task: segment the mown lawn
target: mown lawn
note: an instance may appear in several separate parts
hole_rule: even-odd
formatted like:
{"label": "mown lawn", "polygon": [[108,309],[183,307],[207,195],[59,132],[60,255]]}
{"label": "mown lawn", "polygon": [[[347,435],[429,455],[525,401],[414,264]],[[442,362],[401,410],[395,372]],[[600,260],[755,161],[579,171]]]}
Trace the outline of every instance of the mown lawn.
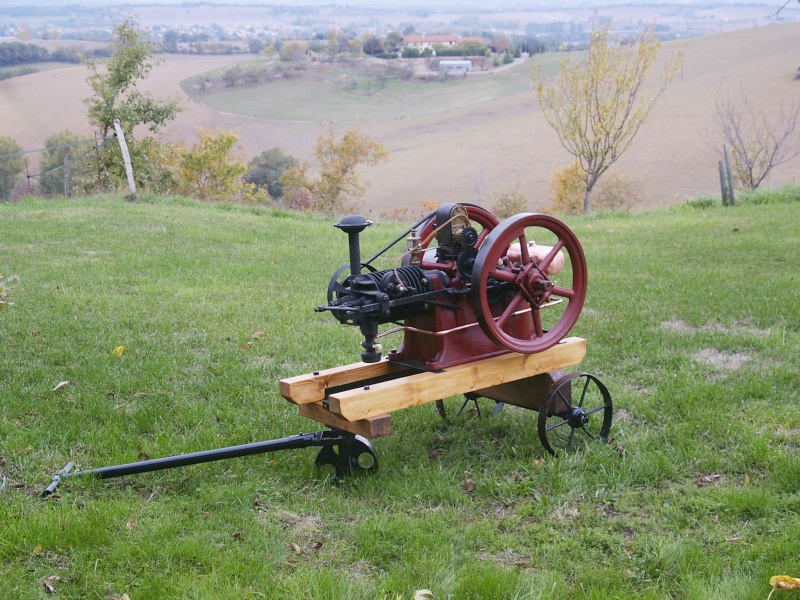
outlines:
{"label": "mown lawn", "polygon": [[[134,204],[107,197],[0,205],[0,272],[14,305],[0,315],[0,598],[145,598],[406,599],[425,587],[440,599],[534,598],[765,599],[771,574],[800,575],[800,318],[800,226],[797,200],[759,205],[673,209],[567,219],[585,247],[590,271],[588,300],[573,334],[587,338],[589,351],[582,368],[600,376],[614,395],[615,416],[610,443],[553,459],[543,451],[536,435],[536,413],[510,408],[497,415],[456,414],[463,398],[448,399],[446,420],[430,404],[394,414],[392,436],[375,440],[381,466],[375,475],[337,481],[314,471],[314,450],[288,451],[105,481],[69,479],[48,502],[38,497],[52,475],[70,459],[83,469],[280,437],[319,428],[278,395],[279,379],[358,360],[360,336],[312,308],[324,302],[328,278],[347,259],[346,238],[327,218],[158,198]],[[377,223],[361,236],[368,255],[403,231],[398,223]],[[793,598],[799,592],[777,591],[772,598]]]}

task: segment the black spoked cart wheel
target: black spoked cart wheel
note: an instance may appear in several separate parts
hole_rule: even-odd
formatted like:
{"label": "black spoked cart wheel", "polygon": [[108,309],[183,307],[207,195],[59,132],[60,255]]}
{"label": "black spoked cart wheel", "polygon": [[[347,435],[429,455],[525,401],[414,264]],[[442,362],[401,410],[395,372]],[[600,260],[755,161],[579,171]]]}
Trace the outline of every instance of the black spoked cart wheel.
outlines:
{"label": "black spoked cart wheel", "polygon": [[607,388],[596,376],[583,372],[568,374],[553,384],[553,390],[539,410],[538,423],[538,434],[543,447],[554,457],[558,451],[570,452],[593,441],[607,441],[611,427],[613,410],[611,397]]}
{"label": "black spoked cart wheel", "polygon": [[324,446],[317,455],[315,462],[316,468],[333,467],[337,478],[353,474],[373,474],[378,468],[377,455],[370,441],[359,435],[346,435],[338,439],[335,448],[333,444]]}

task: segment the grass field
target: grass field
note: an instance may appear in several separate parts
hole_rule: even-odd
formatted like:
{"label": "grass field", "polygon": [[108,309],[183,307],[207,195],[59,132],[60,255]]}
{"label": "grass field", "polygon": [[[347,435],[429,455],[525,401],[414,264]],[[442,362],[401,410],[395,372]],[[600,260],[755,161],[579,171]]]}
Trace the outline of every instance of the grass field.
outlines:
{"label": "grass field", "polygon": [[[193,92],[197,77],[187,80],[184,86],[193,98],[218,110],[270,120],[328,123],[387,121],[412,118],[480,105],[529,91],[531,86],[531,67],[502,70],[495,73],[487,72],[473,77],[425,80],[417,77],[399,78],[396,71],[403,69],[391,61],[353,61],[337,63],[321,63],[292,78],[280,78],[266,84],[204,93]],[[544,73],[556,73],[558,57],[555,53],[542,58]],[[212,73],[202,76],[213,79],[219,75]],[[240,68],[246,72],[248,65],[243,63]],[[264,61],[253,61],[256,66]]]}
{"label": "grass field", "polygon": [[[37,496],[68,459],[83,469],[274,438],[319,428],[278,395],[278,379],[357,361],[359,333],[312,309],[323,302],[329,277],[347,258],[345,236],[324,219],[255,208],[205,205],[155,197],[133,205],[115,197],[0,205],[0,271],[14,305],[0,315],[0,598],[147,598],[404,599],[427,587],[439,599],[588,598],[765,599],[772,574],[800,575],[796,536],[800,521],[800,327],[800,229],[796,219],[799,197],[795,187],[783,198],[764,196],[731,209],[705,203],[649,212],[569,218],[588,256],[588,300],[573,333],[589,340],[584,369],[599,375],[611,390],[616,410],[610,443],[553,459],[536,439],[536,413],[514,408],[490,417],[486,399],[482,418],[456,413],[462,398],[447,398],[448,418],[440,418],[432,404],[394,413],[392,435],[375,441],[381,468],[372,476],[336,481],[314,471],[314,450],[289,451],[107,481],[67,480],[49,502]],[[361,237],[364,254],[374,252],[402,230],[398,223],[377,223]]]}

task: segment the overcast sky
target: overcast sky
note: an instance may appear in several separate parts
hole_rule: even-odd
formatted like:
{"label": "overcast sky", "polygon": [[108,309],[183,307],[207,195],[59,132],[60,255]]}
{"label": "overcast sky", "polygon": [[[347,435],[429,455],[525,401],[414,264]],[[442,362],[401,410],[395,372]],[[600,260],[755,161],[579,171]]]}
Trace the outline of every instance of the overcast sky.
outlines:
{"label": "overcast sky", "polygon": [[[423,7],[434,10],[458,7],[460,12],[467,12],[463,9],[489,12],[487,6],[494,10],[509,9],[557,8],[561,9],[580,6],[637,5],[656,5],[660,4],[709,6],[739,4],[774,6],[778,9],[786,0],[726,0],[722,2],[714,3],[707,0],[567,0],[563,2],[556,0],[545,1],[517,0],[496,0],[488,5],[485,0],[292,0],[210,0],[207,4],[255,5],[311,5],[368,6],[376,8],[389,9],[404,7]],[[68,4],[88,6],[128,6],[162,4],[168,5],[195,4],[200,0],[70,0]],[[15,6],[60,6],[65,3],[58,0],[0,0],[0,9]]]}

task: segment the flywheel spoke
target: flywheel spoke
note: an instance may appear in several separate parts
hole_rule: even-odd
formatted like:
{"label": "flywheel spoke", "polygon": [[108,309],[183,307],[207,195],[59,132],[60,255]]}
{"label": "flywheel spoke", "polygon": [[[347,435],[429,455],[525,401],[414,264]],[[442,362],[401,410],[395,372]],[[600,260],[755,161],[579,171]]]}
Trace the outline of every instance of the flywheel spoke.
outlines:
{"label": "flywheel spoke", "polygon": [[[472,269],[470,295],[475,314],[483,333],[496,344],[514,352],[529,354],[543,351],[555,345],[569,333],[581,313],[586,293],[587,270],[585,256],[578,240],[566,224],[549,215],[526,213],[507,219],[488,234],[480,246]],[[559,287],[546,274],[557,262],[559,271],[566,267],[565,279]],[[525,306],[522,299],[529,304],[532,311],[531,320],[511,318]],[[538,307],[550,306],[549,299],[552,295],[556,304],[566,299],[561,308],[538,314]],[[509,256],[510,247],[520,244],[519,253]],[[554,244],[543,257],[543,248],[548,247],[550,239]],[[537,241],[539,245],[528,246],[528,239]]]}

